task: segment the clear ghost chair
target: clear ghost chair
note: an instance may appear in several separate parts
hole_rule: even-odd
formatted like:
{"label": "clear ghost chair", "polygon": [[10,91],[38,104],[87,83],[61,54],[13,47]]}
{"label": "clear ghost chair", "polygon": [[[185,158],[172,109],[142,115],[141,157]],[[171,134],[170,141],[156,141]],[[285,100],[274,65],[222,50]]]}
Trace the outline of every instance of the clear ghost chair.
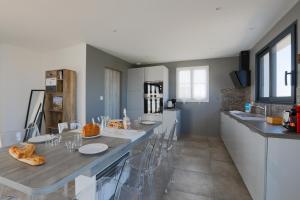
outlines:
{"label": "clear ghost chair", "polygon": [[164,155],[166,158],[168,162],[168,168],[171,164],[172,167],[174,156],[173,154],[174,146],[174,137],[177,124],[177,120],[176,119],[172,127],[171,128],[166,144],[164,146]]}
{"label": "clear ghost chair", "polygon": [[151,153],[148,165],[144,170],[144,175],[147,180],[148,187],[148,193],[147,195],[148,199],[156,199],[155,196],[157,193],[157,191],[153,191],[153,189],[155,189],[154,179],[155,177],[154,175],[157,169],[161,164],[161,163],[163,156],[163,151],[164,141],[166,130],[156,134],[158,135],[157,140],[154,144],[153,148],[153,152]]}
{"label": "clear ghost chair", "polygon": [[[145,157],[141,158],[141,155],[137,155],[132,158],[131,159],[128,163],[129,167],[131,170],[131,172],[140,172],[143,178],[143,199],[147,198],[148,199],[153,199],[155,194],[157,193],[153,192],[154,186],[154,173],[156,170],[160,165],[162,158],[162,154],[164,139],[166,131],[162,131],[162,132],[155,133],[154,137],[149,140],[148,144],[151,148],[151,152],[148,153],[148,158]],[[125,190],[125,194],[126,194],[130,193],[129,189],[126,187],[122,189]],[[145,187],[146,182],[147,183],[147,187]],[[142,161],[142,164],[139,163]],[[144,181],[146,180],[147,182]]]}
{"label": "clear ghost chair", "polygon": [[0,134],[0,148],[7,147],[12,145],[21,143],[26,141],[31,138],[39,135],[40,134],[38,129],[37,126],[34,126],[32,127],[17,131],[9,131],[1,133]]}
{"label": "clear ghost chair", "polygon": [[[170,132],[166,142],[163,147],[163,155],[166,165],[165,167],[164,165],[164,169],[167,174],[165,175],[168,176],[169,174],[169,177],[167,185],[170,183],[174,183],[175,181],[172,177],[172,175],[174,168],[173,169],[174,164],[174,156],[175,158],[174,151],[174,138],[177,122],[177,120],[176,119],[170,130]],[[168,190],[166,186],[164,192],[164,193],[168,193]]]}
{"label": "clear ghost chair", "polygon": [[[1,133],[0,134],[0,152],[2,148],[6,148],[10,146],[19,144],[26,141],[27,140],[31,137],[32,137],[39,133],[37,126],[33,126],[33,127],[25,129],[18,131],[9,131]],[[15,191],[5,186],[1,185],[0,186],[0,200],[16,200],[18,199],[15,193]]]}
{"label": "clear ghost chair", "polygon": [[[106,200],[110,199],[117,200],[140,200],[144,199],[143,197],[145,189],[144,187],[145,183],[145,176],[149,167],[151,162],[153,162],[153,158],[152,158],[155,146],[159,139],[158,140],[159,135],[154,135],[154,137],[149,140],[142,154],[135,155],[130,157],[126,159],[124,163],[120,168],[120,173],[116,176],[112,178],[110,177],[104,177],[97,181],[97,186],[98,190],[97,195],[97,200]],[[110,185],[110,187],[107,186]]]}

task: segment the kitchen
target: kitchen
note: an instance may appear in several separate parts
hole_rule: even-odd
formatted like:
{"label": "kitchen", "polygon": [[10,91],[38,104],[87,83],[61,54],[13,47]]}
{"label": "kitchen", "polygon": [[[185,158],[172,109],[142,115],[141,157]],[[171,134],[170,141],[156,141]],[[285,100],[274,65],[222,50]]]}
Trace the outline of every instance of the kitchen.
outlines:
{"label": "kitchen", "polygon": [[[233,1],[175,2],[135,1],[117,2],[113,1],[73,2],[67,0],[60,2],[1,2],[0,22],[3,26],[0,43],[0,85],[3,92],[0,104],[0,161],[0,199],[110,199],[174,199],[198,199],[223,200],[248,199],[263,200],[300,199],[300,194],[297,188],[300,178],[297,170],[300,166],[297,156],[300,146],[298,125],[299,83],[298,70],[300,61],[299,50],[299,20],[300,2],[295,0],[281,1],[270,0],[246,2]],[[90,145],[99,150],[95,155],[86,155],[84,151],[91,151]],[[31,31],[24,27],[21,19],[31,22]],[[139,158],[140,166],[132,167],[134,158]],[[124,186],[133,189],[132,197]],[[137,169],[139,176],[132,173]],[[32,105],[37,99],[39,104]],[[132,181],[136,177],[143,177]]]}

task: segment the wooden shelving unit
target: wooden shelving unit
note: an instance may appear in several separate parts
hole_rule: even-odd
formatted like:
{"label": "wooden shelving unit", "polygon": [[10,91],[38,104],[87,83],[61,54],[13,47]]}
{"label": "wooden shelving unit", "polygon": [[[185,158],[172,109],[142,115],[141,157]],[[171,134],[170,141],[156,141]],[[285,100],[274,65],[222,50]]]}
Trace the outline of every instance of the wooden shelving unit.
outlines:
{"label": "wooden shelving unit", "polygon": [[46,133],[58,133],[58,123],[64,122],[68,122],[76,120],[76,72],[71,70],[63,69],[56,70],[46,71],[45,78],[46,78],[45,107],[44,106],[45,113],[46,129]]}

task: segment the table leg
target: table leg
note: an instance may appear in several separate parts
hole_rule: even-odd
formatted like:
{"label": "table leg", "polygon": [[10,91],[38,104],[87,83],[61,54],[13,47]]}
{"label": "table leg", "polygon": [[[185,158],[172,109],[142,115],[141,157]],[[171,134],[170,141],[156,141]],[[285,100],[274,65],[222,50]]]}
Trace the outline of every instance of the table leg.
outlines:
{"label": "table leg", "polygon": [[64,185],[63,195],[66,197],[68,196],[68,183]]}
{"label": "table leg", "polygon": [[45,200],[45,196],[44,195],[42,196],[32,195],[28,195],[27,198],[27,200]]}

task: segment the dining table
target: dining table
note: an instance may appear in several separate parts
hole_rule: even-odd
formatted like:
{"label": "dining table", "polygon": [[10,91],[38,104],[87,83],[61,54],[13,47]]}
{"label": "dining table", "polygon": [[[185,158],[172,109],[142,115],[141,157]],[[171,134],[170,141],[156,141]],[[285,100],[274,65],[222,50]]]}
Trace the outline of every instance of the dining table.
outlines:
{"label": "dining table", "polygon": [[8,147],[0,148],[0,184],[26,194],[28,199],[38,199],[56,191],[62,188],[67,184],[82,175],[91,177],[96,175],[100,172],[108,167],[117,160],[133,149],[133,147],[148,139],[153,134],[155,129],[161,125],[161,122],[156,122],[155,124],[149,125],[140,124],[136,126],[130,127],[134,130],[139,130],[140,136],[135,135],[134,139],[124,137],[120,137],[116,134],[104,134],[99,137],[91,139],[82,139],[82,145],[97,143],[101,143],[105,144],[109,147],[106,151],[99,154],[89,155],[84,155],[77,151],[71,152],[65,147],[65,142],[73,139],[75,134],[78,134],[78,130],[74,130],[66,131],[61,134],[61,142],[54,146],[50,146],[44,143],[36,144],[36,154],[44,156],[46,161],[45,164],[38,166],[32,166],[14,159],[8,152]]}

